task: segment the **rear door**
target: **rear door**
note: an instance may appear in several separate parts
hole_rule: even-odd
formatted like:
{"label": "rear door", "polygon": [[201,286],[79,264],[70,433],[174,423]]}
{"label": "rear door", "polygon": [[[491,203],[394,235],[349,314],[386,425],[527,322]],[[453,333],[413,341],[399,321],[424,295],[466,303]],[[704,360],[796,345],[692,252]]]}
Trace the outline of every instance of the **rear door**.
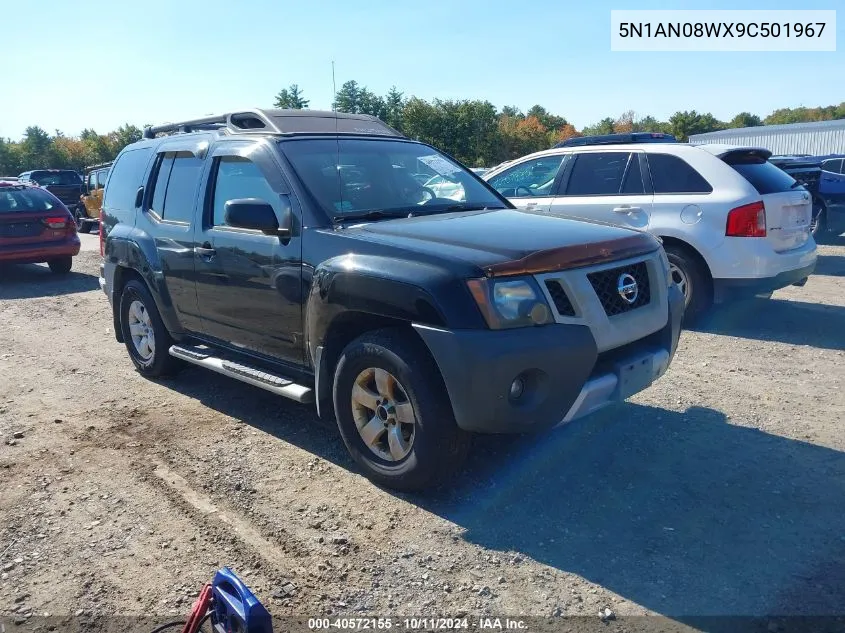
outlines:
{"label": "rear door", "polygon": [[551,202],[550,211],[555,214],[596,220],[642,230],[648,227],[652,205],[652,194],[647,190],[644,175],[644,163],[641,151],[619,150],[577,152],[566,167],[559,184],[559,192]]}
{"label": "rear door", "polygon": [[144,196],[143,213],[139,215],[136,228],[154,237],[156,249],[169,295],[181,325],[187,330],[198,331],[201,325],[196,293],[194,261],[194,217],[204,166],[204,148],[195,141],[163,143],[158,149]]}
{"label": "rear door", "polygon": [[[202,331],[208,337],[242,349],[298,364],[303,361],[302,316],[303,293],[301,276],[302,250],[300,223],[295,220],[291,238],[285,239],[255,230],[232,227],[226,223],[224,205],[229,200],[252,198],[263,200],[272,206],[281,226],[284,212],[293,202],[289,187],[271,153],[257,141],[222,141],[214,149],[204,200],[203,218],[196,235],[197,294],[203,322]],[[291,212],[297,215],[295,205]]]}
{"label": "rear door", "polygon": [[518,208],[529,210],[548,211],[552,202],[554,189],[558,181],[563,166],[570,159],[570,154],[558,154],[533,158],[509,167],[502,172],[488,179],[488,183],[509,200]]}
{"label": "rear door", "polygon": [[812,201],[810,193],[789,175],[768,161],[765,156],[752,150],[741,150],[723,155],[722,159],[745,178],[759,193],[764,204],[766,219],[766,238],[776,252],[784,252],[802,247],[810,238],[810,231],[812,212]]}

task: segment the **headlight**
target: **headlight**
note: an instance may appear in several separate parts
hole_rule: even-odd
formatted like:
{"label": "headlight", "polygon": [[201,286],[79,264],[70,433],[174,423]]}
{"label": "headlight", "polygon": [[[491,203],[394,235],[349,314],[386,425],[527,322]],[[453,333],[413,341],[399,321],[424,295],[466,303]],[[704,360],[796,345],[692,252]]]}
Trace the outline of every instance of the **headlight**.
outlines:
{"label": "headlight", "polygon": [[510,278],[498,280],[482,279],[467,280],[468,286],[490,329],[500,329],[538,325],[552,322],[551,311],[539,288],[533,278]]}

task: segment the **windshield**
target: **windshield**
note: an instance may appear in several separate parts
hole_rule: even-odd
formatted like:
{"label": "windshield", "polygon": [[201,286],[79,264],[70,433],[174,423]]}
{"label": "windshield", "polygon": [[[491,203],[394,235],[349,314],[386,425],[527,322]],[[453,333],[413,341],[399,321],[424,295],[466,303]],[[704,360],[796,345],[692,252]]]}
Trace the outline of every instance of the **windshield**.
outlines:
{"label": "windshield", "polygon": [[56,208],[55,200],[51,195],[37,188],[4,187],[0,189],[0,214],[20,212],[26,212],[47,211]]}
{"label": "windshield", "polygon": [[308,139],[282,142],[282,150],[309,191],[330,217],[342,220],[344,216],[359,216],[368,212],[380,212],[387,216],[415,212],[426,213],[444,210],[467,210],[471,208],[503,208],[503,202],[468,171],[444,155],[425,145],[405,141],[350,139],[335,140]]}
{"label": "windshield", "polygon": [[745,157],[727,157],[726,162],[738,172],[762,195],[790,191],[796,186],[796,181],[788,174],[763,158]]}
{"label": "windshield", "polygon": [[42,186],[63,185],[80,185],[82,181],[80,176],[76,172],[70,171],[35,171],[30,175],[30,179]]}

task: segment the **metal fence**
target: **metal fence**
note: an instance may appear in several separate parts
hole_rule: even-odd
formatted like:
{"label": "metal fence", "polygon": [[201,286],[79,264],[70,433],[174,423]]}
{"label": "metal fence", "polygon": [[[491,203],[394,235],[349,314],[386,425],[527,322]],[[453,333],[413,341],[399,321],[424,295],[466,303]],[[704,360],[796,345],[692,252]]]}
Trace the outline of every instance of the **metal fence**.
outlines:
{"label": "metal fence", "polygon": [[821,155],[845,153],[845,119],[829,121],[775,125],[731,129],[689,136],[689,143],[696,145],[710,143],[720,143],[733,145],[762,147],[768,149],[777,155],[790,154],[802,154]]}

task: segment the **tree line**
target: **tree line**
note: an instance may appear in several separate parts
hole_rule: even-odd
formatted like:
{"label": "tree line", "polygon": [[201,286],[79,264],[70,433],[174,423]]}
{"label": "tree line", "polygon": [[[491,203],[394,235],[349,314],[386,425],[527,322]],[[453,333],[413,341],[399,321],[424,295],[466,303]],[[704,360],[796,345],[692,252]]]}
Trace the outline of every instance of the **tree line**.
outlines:
{"label": "tree line", "polygon": [[[764,118],[742,111],[729,121],[720,121],[711,114],[693,111],[677,111],[665,121],[627,111],[616,117],[608,117],[578,130],[563,117],[552,113],[539,104],[524,112],[513,106],[497,107],[487,100],[426,100],[413,96],[407,97],[394,86],[382,97],[352,79],[344,83],[336,93],[333,108],[341,112],[370,114],[376,116],[409,137],[432,144],[471,166],[489,166],[549,147],[572,136],[631,132],[637,131],[670,133],[683,142],[691,135],[723,129],[838,119],[845,119],[845,103],[815,108],[784,108],[776,110]],[[112,160],[124,146],[141,138],[141,129],[128,123],[111,132],[102,135],[91,129],[83,130],[79,137],[70,137],[57,130],[53,136],[38,126],[28,127],[19,142],[0,138],[0,175],[15,175],[29,169],[45,167],[81,170],[86,166]],[[301,109],[308,108],[310,103],[296,83],[277,92],[273,107]]]}
{"label": "tree line", "polygon": [[26,128],[23,138],[17,142],[0,138],[0,176],[14,176],[31,169],[42,168],[72,169],[80,171],[86,166],[110,161],[127,145],[141,139],[142,130],[132,124],[125,124],[114,131],[104,134],[99,134],[92,129],[86,129],[77,137],[67,136],[58,130],[52,135],[36,125]]}

